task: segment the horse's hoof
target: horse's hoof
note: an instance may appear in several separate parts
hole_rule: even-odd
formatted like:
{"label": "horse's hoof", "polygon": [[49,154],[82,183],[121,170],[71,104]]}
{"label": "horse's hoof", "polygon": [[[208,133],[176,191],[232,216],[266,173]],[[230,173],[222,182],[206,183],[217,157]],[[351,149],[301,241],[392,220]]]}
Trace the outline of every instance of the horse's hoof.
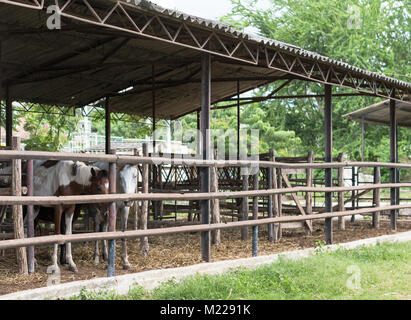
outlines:
{"label": "horse's hoof", "polygon": [[94,261],[94,265],[99,265],[100,263],[99,259],[95,259]]}
{"label": "horse's hoof", "polygon": [[69,271],[71,271],[75,273],[78,273],[78,268],[74,265],[70,266],[69,267]]}
{"label": "horse's hoof", "polygon": [[131,269],[131,265],[129,264],[124,264],[123,266],[123,270],[130,270]]}

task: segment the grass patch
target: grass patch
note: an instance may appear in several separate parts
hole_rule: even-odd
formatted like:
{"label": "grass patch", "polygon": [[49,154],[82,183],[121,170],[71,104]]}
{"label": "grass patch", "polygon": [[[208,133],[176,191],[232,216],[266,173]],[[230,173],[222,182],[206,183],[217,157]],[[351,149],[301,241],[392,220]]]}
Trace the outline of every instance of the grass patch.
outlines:
{"label": "grass patch", "polygon": [[238,269],[219,275],[197,275],[189,277],[180,282],[173,280],[167,281],[151,292],[147,292],[140,287],[135,287],[126,295],[119,295],[114,292],[90,292],[84,291],[78,296],[71,299],[102,300],[124,299],[129,300],[152,299],[178,300],[217,299],[227,300],[232,299],[262,300],[323,299],[411,299],[411,243],[385,243],[370,247],[363,247],[353,250],[340,249],[333,252],[328,252],[324,250],[317,250],[314,256],[296,261],[283,258],[272,264],[260,267],[254,270]]}

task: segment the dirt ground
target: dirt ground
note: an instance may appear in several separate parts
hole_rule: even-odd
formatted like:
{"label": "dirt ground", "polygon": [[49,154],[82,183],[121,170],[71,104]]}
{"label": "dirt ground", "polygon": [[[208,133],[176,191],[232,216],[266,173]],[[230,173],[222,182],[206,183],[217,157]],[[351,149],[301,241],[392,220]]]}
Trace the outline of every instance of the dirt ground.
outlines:
{"label": "dirt ground", "polygon": [[[117,241],[117,257],[116,261],[117,275],[140,272],[157,269],[181,267],[201,263],[200,238],[199,234],[181,234],[169,236],[150,238],[150,254],[144,258],[139,252],[139,240],[128,241],[129,262],[133,265],[129,271],[122,270],[121,259],[121,241]],[[36,273],[28,276],[20,275],[16,272],[17,268],[14,250],[7,250],[4,257],[0,255],[0,295],[46,286],[48,276],[45,271],[51,262],[52,247],[36,248],[36,256],[37,262]],[[312,236],[306,236],[304,230],[284,230],[282,239],[277,243],[271,243],[267,241],[267,227],[260,227],[259,234],[259,255],[267,255],[287,251],[314,247],[318,240],[324,240],[324,226],[322,222],[314,222],[314,231]],[[105,263],[94,267],[93,260],[94,244],[77,243],[73,245],[73,257],[80,272],[75,274],[62,267],[61,272],[61,283],[74,281],[91,279],[106,276]],[[240,240],[240,230],[224,230],[221,235],[222,241],[219,246],[213,246],[211,250],[212,262],[225,260],[251,257],[251,228],[248,241],[244,242]],[[381,222],[381,229],[375,229],[371,228],[371,221],[358,221],[353,223],[347,222],[345,231],[339,231],[334,223],[334,243],[341,243],[384,235],[391,234],[390,225],[388,221]],[[398,232],[411,231],[411,222],[400,222]]]}

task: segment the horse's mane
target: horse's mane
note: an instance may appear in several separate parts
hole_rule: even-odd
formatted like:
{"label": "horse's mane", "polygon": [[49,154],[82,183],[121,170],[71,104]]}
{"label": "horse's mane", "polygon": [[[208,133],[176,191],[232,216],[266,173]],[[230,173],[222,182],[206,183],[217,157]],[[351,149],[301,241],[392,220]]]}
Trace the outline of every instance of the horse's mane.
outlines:
{"label": "horse's mane", "polygon": [[92,173],[91,175],[91,170],[93,167],[95,171],[97,174],[100,170],[99,168],[88,165],[83,162],[80,162],[76,161],[78,162],[73,162],[72,169],[72,174],[75,178],[74,181],[79,184],[82,185],[90,185],[91,183],[91,179]]}

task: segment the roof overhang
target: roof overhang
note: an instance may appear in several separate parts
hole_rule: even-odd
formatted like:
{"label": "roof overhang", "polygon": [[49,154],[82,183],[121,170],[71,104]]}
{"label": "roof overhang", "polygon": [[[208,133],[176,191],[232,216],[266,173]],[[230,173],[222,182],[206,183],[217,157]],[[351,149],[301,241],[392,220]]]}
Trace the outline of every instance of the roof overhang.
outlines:
{"label": "roof overhang", "polygon": [[[360,122],[381,125],[390,125],[390,100],[386,100],[372,105],[368,107],[352,112],[343,116],[343,117]],[[396,102],[396,113],[397,125],[404,127],[411,128],[411,104],[403,102]]]}
{"label": "roof overhang", "polygon": [[[213,58],[212,75],[212,102],[237,95],[237,81],[240,80],[240,91],[243,92],[277,80],[294,78],[324,83],[350,88],[363,93],[403,101],[406,94],[411,94],[411,84],[352,66],[285,43],[240,32],[218,22],[187,15],[178,11],[165,9],[145,0],[132,2],[110,0],[0,0],[0,37],[2,41],[2,84],[8,87],[10,97],[15,100],[36,103],[74,107],[80,107],[97,102],[107,96],[111,96],[112,112],[146,115],[152,115],[152,92],[155,88],[156,116],[164,118],[174,118],[198,109],[200,105],[200,57],[203,52],[211,53]],[[48,5],[57,5],[63,18],[61,30],[47,30],[46,22],[50,15],[46,12]]]}

